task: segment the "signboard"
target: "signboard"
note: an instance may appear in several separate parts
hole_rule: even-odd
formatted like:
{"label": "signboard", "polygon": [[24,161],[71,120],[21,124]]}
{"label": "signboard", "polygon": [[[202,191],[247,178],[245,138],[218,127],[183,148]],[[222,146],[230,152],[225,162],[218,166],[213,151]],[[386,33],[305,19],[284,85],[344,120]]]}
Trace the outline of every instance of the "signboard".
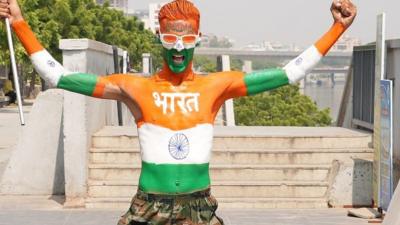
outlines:
{"label": "signboard", "polygon": [[386,211],[388,210],[390,202],[392,198],[393,192],[393,111],[392,107],[393,99],[393,82],[389,80],[381,80],[380,85],[381,96],[380,125],[381,125],[380,132],[380,198],[380,202],[379,207]]}
{"label": "signboard", "polygon": [[375,66],[375,82],[374,105],[374,126],[373,143],[374,147],[373,180],[374,201],[378,206],[380,203],[380,192],[379,188],[381,187],[380,182],[380,138],[381,140],[380,131],[381,126],[380,123],[380,115],[381,111],[380,108],[381,104],[380,89],[380,80],[384,79],[385,71],[385,55],[386,57],[385,32],[386,19],[385,12],[377,17],[377,34],[376,43]]}

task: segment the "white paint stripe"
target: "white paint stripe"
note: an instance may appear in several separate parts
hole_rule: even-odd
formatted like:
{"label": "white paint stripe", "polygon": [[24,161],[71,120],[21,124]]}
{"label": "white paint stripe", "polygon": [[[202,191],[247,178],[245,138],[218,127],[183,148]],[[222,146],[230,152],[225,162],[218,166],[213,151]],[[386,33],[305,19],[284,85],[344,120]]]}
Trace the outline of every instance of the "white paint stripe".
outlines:
{"label": "white paint stripe", "polygon": [[57,87],[57,85],[61,77],[65,74],[66,74],[70,73],[45,50],[42,50],[31,55],[30,58],[35,68],[35,69],[42,78],[47,82],[50,87]]}
{"label": "white paint stripe", "polygon": [[[152,124],[147,123],[144,124],[138,129],[140,144],[142,159],[143,160],[149,163],[164,164],[198,164],[209,163],[211,153],[213,136],[213,126],[210,124],[202,124],[190,129],[175,131]],[[170,146],[171,140],[174,136],[176,137],[180,136],[181,140],[177,142],[181,143],[185,142],[186,137],[188,142],[188,149],[184,149],[183,154],[188,150],[187,156],[182,159],[178,159],[170,153]],[[185,154],[180,155],[184,157]]]}
{"label": "white paint stripe", "polygon": [[319,63],[323,56],[322,55],[314,45],[313,45],[305,51],[299,56],[287,64],[284,68],[288,77],[290,83],[292,84],[297,82],[302,79]]}

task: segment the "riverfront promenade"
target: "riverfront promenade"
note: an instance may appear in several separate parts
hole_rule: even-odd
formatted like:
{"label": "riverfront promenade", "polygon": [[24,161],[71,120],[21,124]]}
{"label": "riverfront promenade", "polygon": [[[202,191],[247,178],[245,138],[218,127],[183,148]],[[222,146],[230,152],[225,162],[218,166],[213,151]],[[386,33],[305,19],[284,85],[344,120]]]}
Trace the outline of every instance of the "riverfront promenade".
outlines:
{"label": "riverfront promenade", "polygon": [[[50,197],[4,196],[0,194],[0,225],[102,225],[116,225],[119,218],[124,212],[120,210],[103,210],[81,209],[64,209],[62,205],[63,199],[59,197]],[[256,210],[228,209],[220,209],[217,214],[222,217],[227,225],[308,225],[365,225],[369,222],[363,219],[348,217],[346,209],[269,209]],[[20,130],[18,115],[18,111],[16,107],[8,107],[4,108],[0,108],[0,178],[7,161],[10,153],[10,148],[16,143],[18,134]],[[23,107],[27,117],[27,123],[29,123],[29,116],[30,106]],[[126,205],[127,210],[130,205]]]}

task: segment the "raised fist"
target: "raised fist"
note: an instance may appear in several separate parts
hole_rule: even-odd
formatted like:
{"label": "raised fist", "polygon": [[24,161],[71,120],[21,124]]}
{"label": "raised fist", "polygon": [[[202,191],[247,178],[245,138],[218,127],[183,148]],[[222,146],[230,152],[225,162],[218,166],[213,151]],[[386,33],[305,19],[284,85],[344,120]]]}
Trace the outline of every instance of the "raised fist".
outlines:
{"label": "raised fist", "polygon": [[349,0],[334,0],[331,7],[331,11],[335,22],[339,22],[346,28],[348,28],[352,23],[357,13],[357,7]]}
{"label": "raised fist", "polygon": [[19,20],[23,19],[21,11],[18,5],[18,4],[17,0],[0,0],[0,17],[1,19],[8,18],[10,18],[9,19],[11,23],[17,20]]}

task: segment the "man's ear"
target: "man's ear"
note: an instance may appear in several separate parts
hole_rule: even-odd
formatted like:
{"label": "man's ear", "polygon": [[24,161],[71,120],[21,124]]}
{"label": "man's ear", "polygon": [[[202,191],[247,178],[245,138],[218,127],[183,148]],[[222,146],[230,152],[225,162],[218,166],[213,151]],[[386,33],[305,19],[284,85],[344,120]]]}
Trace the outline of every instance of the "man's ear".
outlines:
{"label": "man's ear", "polygon": [[196,47],[199,47],[201,44],[201,40],[202,34],[203,33],[199,32],[199,41],[200,42],[196,43]]}

